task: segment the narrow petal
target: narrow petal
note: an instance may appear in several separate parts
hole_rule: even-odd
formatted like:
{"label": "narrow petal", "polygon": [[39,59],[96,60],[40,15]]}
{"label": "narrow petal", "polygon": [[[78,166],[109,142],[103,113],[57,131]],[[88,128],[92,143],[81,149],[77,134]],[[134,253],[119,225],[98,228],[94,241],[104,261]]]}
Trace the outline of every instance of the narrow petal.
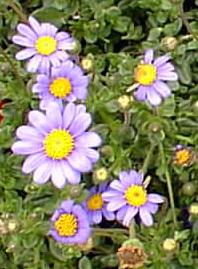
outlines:
{"label": "narrow petal", "polygon": [[22,35],[28,38],[31,38],[34,42],[37,38],[37,35],[36,34],[28,25],[21,23],[17,26],[17,28],[18,32]]}
{"label": "narrow petal", "polygon": [[70,37],[70,35],[66,32],[60,31],[62,32],[58,32],[56,35],[56,40],[60,41],[66,39]]}
{"label": "narrow petal", "polygon": [[41,23],[41,30],[44,35],[48,35],[54,37],[58,29],[53,25],[49,23]]}
{"label": "narrow petal", "polygon": [[74,201],[72,200],[66,200],[62,202],[60,206],[60,208],[65,210],[65,212],[70,213],[72,210],[73,204],[74,206]]}
{"label": "narrow petal", "polygon": [[119,197],[118,199],[111,200],[107,205],[107,210],[114,212],[115,211],[126,205],[126,201],[123,199]]}
{"label": "narrow petal", "polygon": [[76,115],[80,114],[81,113],[85,113],[86,111],[86,106],[81,104],[79,105],[77,105],[76,108]]}
{"label": "narrow petal", "polygon": [[159,72],[157,76],[157,77],[159,80],[174,81],[178,80],[178,76],[175,72],[171,72],[167,71],[168,72]]}
{"label": "narrow petal", "polygon": [[116,215],[116,219],[119,221],[122,221],[124,218],[126,214],[128,207],[129,206],[124,206],[120,209],[119,209]]}
{"label": "narrow petal", "polygon": [[30,142],[32,140],[39,142],[42,142],[43,138],[43,136],[34,128],[30,126],[28,126],[24,125],[26,126],[21,126],[17,129],[16,133],[17,137],[23,140],[26,140]]}
{"label": "narrow petal", "polygon": [[165,63],[169,60],[170,60],[170,56],[166,55],[165,56],[161,56],[155,59],[154,64],[157,68],[158,67]]}
{"label": "narrow petal", "polygon": [[66,130],[72,122],[75,116],[76,110],[76,106],[72,103],[68,103],[70,104],[67,104],[64,110],[63,115],[63,125]]}
{"label": "narrow petal", "polygon": [[48,123],[45,115],[39,111],[35,110],[29,112],[28,118],[30,122],[36,129],[43,134],[47,134],[51,129]]}
{"label": "narrow petal", "polygon": [[57,103],[51,102],[53,103],[50,103],[46,110],[46,118],[49,123],[50,124],[52,128],[61,128],[62,126],[62,117],[59,105]]}
{"label": "narrow petal", "polygon": [[47,86],[47,84],[48,86],[50,81],[48,76],[44,74],[39,74],[36,79],[39,84],[43,84]]}
{"label": "narrow petal", "polygon": [[147,98],[150,104],[154,106],[156,106],[160,104],[162,100],[161,99],[161,98],[157,92],[152,88],[153,89],[150,89],[147,93]]}
{"label": "narrow petal", "polygon": [[157,80],[153,85],[153,86],[158,93],[164,98],[168,97],[169,95],[170,97],[171,92],[169,87],[163,82],[159,80]]}
{"label": "narrow petal", "polygon": [[64,51],[59,50],[59,51],[56,52],[56,55],[59,59],[60,60],[63,62],[67,60],[68,60],[69,56],[68,53],[67,53]]}
{"label": "narrow petal", "polygon": [[31,57],[37,53],[36,50],[35,50],[31,48],[26,48],[28,49],[24,49],[18,52],[15,57],[16,57],[17,60],[22,60],[27,59]]}
{"label": "narrow petal", "polygon": [[85,100],[87,96],[88,92],[87,88],[83,86],[77,86],[77,87],[75,86],[73,90],[73,91],[77,98],[81,100]]}
{"label": "narrow petal", "polygon": [[14,35],[12,38],[13,43],[17,44],[24,47],[29,47],[33,48],[34,47],[34,43],[29,39],[25,37],[18,35]]}
{"label": "narrow petal", "polygon": [[78,171],[81,172],[87,172],[91,171],[92,167],[91,161],[83,154],[79,151],[75,151],[71,153],[67,158],[68,161],[71,166],[72,167]]}
{"label": "narrow petal", "polygon": [[46,161],[46,158],[43,153],[37,153],[32,155],[31,155],[27,157],[23,164],[22,169],[23,172],[27,174],[30,173],[36,169],[43,163]]}
{"label": "narrow petal", "polygon": [[37,183],[38,184],[42,184],[46,183],[49,179],[51,174],[51,162],[45,162],[41,164],[35,171],[33,177],[33,181]]}
{"label": "narrow petal", "polygon": [[147,203],[145,205],[150,212],[150,213],[155,214],[158,210],[159,207],[158,204],[155,204],[147,201]]}
{"label": "narrow petal", "polygon": [[49,72],[50,66],[50,62],[48,57],[42,57],[42,59],[38,68],[39,73],[48,74]]}
{"label": "narrow petal", "polygon": [[149,90],[149,87],[147,86],[142,86],[142,85],[138,87],[138,89],[134,94],[135,98],[139,101],[145,101],[146,99],[146,95]]}
{"label": "narrow petal", "polygon": [[151,215],[147,209],[147,208],[143,206],[141,207],[140,207],[139,211],[140,217],[142,221],[145,226],[151,226],[153,223],[153,219]]}
{"label": "narrow petal", "polygon": [[90,114],[88,113],[82,113],[78,115],[74,118],[74,119],[72,123],[69,128],[70,131],[74,137],[78,137],[77,136],[82,134],[90,125],[92,120]]}
{"label": "narrow petal", "polygon": [[100,157],[100,156],[99,152],[93,149],[88,148],[84,148],[82,151],[83,154],[84,152],[85,156],[87,156],[92,163],[94,163],[98,161]]}
{"label": "narrow petal", "polygon": [[102,141],[98,134],[97,134],[93,132],[86,132],[84,133],[80,136],[77,137],[75,142],[76,146],[81,147],[97,147],[101,145]]}
{"label": "narrow petal", "polygon": [[55,53],[51,55],[50,56],[49,58],[52,64],[52,66],[57,67],[61,66],[60,65],[60,60],[59,60],[57,56],[56,58],[56,53]]}
{"label": "narrow petal", "polygon": [[12,150],[15,154],[26,155],[37,153],[42,151],[43,149],[43,148],[42,144],[39,144],[35,142],[36,143],[31,142],[33,143],[26,141],[18,141],[14,143],[12,147]]}
{"label": "narrow petal", "polygon": [[105,218],[109,221],[111,221],[115,219],[115,214],[114,213],[109,211],[108,211],[105,207],[102,211]]}
{"label": "narrow petal", "polygon": [[66,179],[63,172],[61,167],[58,161],[57,162],[53,162],[51,173],[52,176],[51,179],[54,185],[58,188],[63,188],[66,182]]}
{"label": "narrow petal", "polygon": [[69,50],[73,48],[73,40],[68,39],[66,40],[60,40],[58,43],[58,49],[63,50]]}
{"label": "narrow petal", "polygon": [[111,188],[119,191],[124,192],[126,188],[125,188],[119,180],[113,180],[110,184],[110,186]]}
{"label": "narrow petal", "polygon": [[34,17],[30,16],[29,18],[29,22],[35,33],[37,33],[39,36],[41,33],[41,29],[40,24]]}
{"label": "narrow petal", "polygon": [[107,192],[102,193],[102,198],[106,201],[111,201],[113,197],[114,198],[115,198],[121,195],[121,193],[117,191],[111,190],[109,191],[105,191]]}
{"label": "narrow petal", "polygon": [[150,193],[152,194],[148,194],[147,197],[149,202],[156,203],[163,203],[164,201],[164,200],[163,196],[162,196],[158,194]]}
{"label": "narrow petal", "polygon": [[144,62],[147,64],[151,64],[153,60],[154,54],[154,53],[153,49],[150,49],[146,50],[144,57]]}
{"label": "narrow petal", "polygon": [[27,65],[27,71],[32,73],[36,72],[41,62],[42,58],[42,56],[38,55],[36,55],[32,57],[29,61]]}
{"label": "narrow petal", "polygon": [[163,72],[170,71],[168,72],[173,71],[175,70],[174,64],[173,66],[171,63],[166,63],[164,64],[159,66],[157,69],[158,72]]}
{"label": "narrow petal", "polygon": [[126,210],[126,214],[123,220],[123,225],[127,226],[128,227],[130,225],[131,221],[138,212],[138,208],[136,207],[128,207],[127,212]]}
{"label": "narrow petal", "polygon": [[100,211],[95,211],[94,213],[93,211],[92,217],[93,221],[95,224],[99,224],[102,220],[102,212]]}
{"label": "narrow petal", "polygon": [[67,161],[63,161],[62,160],[61,165],[64,175],[67,179],[70,184],[76,184],[80,183],[81,177],[81,173],[78,171],[72,168]]}

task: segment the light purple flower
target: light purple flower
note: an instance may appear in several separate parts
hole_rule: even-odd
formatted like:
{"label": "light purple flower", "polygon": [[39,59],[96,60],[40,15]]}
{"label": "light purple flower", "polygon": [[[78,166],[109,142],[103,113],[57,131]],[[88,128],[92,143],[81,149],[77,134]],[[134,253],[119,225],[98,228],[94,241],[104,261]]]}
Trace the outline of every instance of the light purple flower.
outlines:
{"label": "light purple flower", "polygon": [[137,100],[142,101],[147,101],[153,106],[159,105],[162,101],[164,99],[171,95],[171,91],[168,85],[163,81],[174,81],[178,79],[178,76],[173,65],[169,61],[170,57],[166,55],[154,59],[154,52],[152,49],[148,49],[145,53],[143,61],[139,64],[135,70],[134,78],[137,83],[138,89],[134,94]]}
{"label": "light purple flower", "polygon": [[24,155],[29,155],[23,164],[22,169],[23,172],[28,174],[34,171],[33,179],[36,183],[41,184],[46,183],[50,178],[56,187],[61,188],[65,185],[67,181],[72,184],[80,183],[81,173],[91,171],[93,165],[99,158],[99,153],[92,147],[98,147],[101,143],[100,137],[94,132],[86,131],[91,123],[91,115],[86,112],[86,107],[83,105],[74,105],[74,103],[69,103],[62,111],[57,103],[51,103],[48,107],[45,114],[36,110],[29,112],[29,116],[28,116],[30,124],[19,127],[16,132],[17,137],[21,139],[13,144],[12,149],[15,154]]}
{"label": "light purple flower", "polygon": [[104,183],[98,186],[95,186],[90,189],[89,194],[86,200],[82,204],[85,209],[87,213],[90,224],[99,224],[102,220],[102,216],[104,216],[107,220],[111,221],[115,219],[115,215],[114,213],[107,210],[107,206],[102,197],[102,193],[107,190],[107,183]]}
{"label": "light purple flower", "polygon": [[121,221],[125,226],[129,226],[131,221],[135,216],[138,212],[140,217],[145,226],[151,226],[153,223],[153,219],[151,214],[155,214],[158,209],[158,203],[163,203],[164,201],[163,196],[153,193],[149,194],[148,195],[143,182],[143,174],[132,170],[129,171],[124,171],[119,174],[119,180],[115,180],[111,182],[109,191],[103,193],[102,196],[104,201],[108,202],[107,209],[112,212],[117,211],[116,217],[118,221]]}
{"label": "light purple flower", "polygon": [[20,35],[13,35],[12,42],[26,48],[16,54],[16,59],[21,60],[30,59],[27,66],[27,72],[34,72],[47,73],[52,65],[55,67],[59,66],[61,62],[67,60],[69,56],[66,52],[66,50],[71,50],[75,41],[71,38],[69,34],[63,31],[59,32],[57,28],[53,25],[49,23],[39,23],[34,17],[29,17],[29,25],[21,23],[16,27]]}
{"label": "light purple flower", "polygon": [[73,200],[66,200],[64,201],[63,201],[58,209],[56,209],[51,219],[52,225],[50,230],[48,234],[50,235],[57,241],[64,244],[85,244],[88,239],[90,235],[91,230],[89,224],[86,212],[85,211],[80,205],[75,205]]}
{"label": "light purple flower", "polygon": [[39,94],[39,98],[41,99],[40,106],[41,109],[46,109],[50,101],[57,102],[61,107],[63,102],[64,101],[68,101],[72,102],[77,99],[81,100],[85,100],[87,95],[87,89],[89,81],[88,76],[84,75],[82,69],[69,60],[67,60],[58,67],[52,67],[51,71],[51,75],[41,74],[37,76],[37,83],[33,85],[32,91]]}

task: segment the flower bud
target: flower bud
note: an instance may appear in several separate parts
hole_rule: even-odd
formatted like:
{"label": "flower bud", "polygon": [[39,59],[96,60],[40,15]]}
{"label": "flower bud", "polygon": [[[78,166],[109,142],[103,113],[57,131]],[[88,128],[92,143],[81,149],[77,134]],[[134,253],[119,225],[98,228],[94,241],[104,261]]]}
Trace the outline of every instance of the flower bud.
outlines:
{"label": "flower bud", "polygon": [[79,185],[71,185],[70,187],[70,191],[69,192],[71,197],[74,198],[79,197],[82,191],[82,187]]}
{"label": "flower bud", "polygon": [[86,252],[90,251],[93,247],[93,240],[90,236],[90,238],[88,238],[87,242],[84,244],[78,244],[79,249],[82,251]]}
{"label": "flower bud", "polygon": [[198,216],[198,203],[194,203],[192,204],[191,204],[189,208],[189,212],[191,215]]}
{"label": "flower bud", "polygon": [[184,195],[189,196],[193,196],[195,194],[196,190],[196,184],[193,182],[189,182],[185,183],[182,187],[182,191]]}
{"label": "flower bud", "polygon": [[86,57],[84,58],[83,58],[81,62],[82,68],[86,71],[91,71],[93,67],[93,61],[90,57]]}
{"label": "flower bud", "polygon": [[177,244],[175,240],[176,239],[170,238],[168,238],[164,240],[163,245],[163,249],[167,252],[172,252],[176,250]]}
{"label": "flower bud", "polygon": [[126,95],[123,95],[119,97],[117,101],[118,101],[118,106],[119,104],[120,109],[125,110],[127,110],[129,107],[131,103],[131,99],[130,97]]}
{"label": "flower bud", "polygon": [[160,124],[156,123],[151,123],[149,126],[149,130],[150,130],[154,133],[156,133],[160,131],[161,129],[161,128]]}
{"label": "flower bud", "polygon": [[106,168],[105,167],[101,167],[101,168],[96,169],[93,174],[94,181],[98,182],[99,181],[101,182],[106,180],[108,176],[108,173]]}
{"label": "flower bud", "polygon": [[15,219],[10,219],[7,224],[7,225],[9,232],[13,232],[16,231],[18,224],[17,220]]}
{"label": "flower bud", "polygon": [[101,148],[101,153],[107,157],[111,157],[113,153],[113,150],[111,146],[110,145],[106,145]]}
{"label": "flower bud", "polygon": [[175,37],[167,36],[169,37],[164,37],[161,42],[162,44],[163,45],[167,47],[167,49],[172,50],[174,50],[176,47],[178,42],[176,38]]}

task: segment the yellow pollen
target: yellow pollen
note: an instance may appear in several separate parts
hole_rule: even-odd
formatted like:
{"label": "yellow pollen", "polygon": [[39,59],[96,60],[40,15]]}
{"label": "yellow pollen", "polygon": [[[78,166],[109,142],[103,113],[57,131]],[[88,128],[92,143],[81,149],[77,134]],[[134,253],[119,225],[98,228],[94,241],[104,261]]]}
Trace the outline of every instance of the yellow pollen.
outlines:
{"label": "yellow pollen", "polygon": [[70,154],[74,147],[74,140],[70,133],[68,131],[60,129],[56,129],[54,130],[46,136],[43,142],[44,148],[44,150],[47,156],[51,158],[56,160],[60,160],[67,157]]}
{"label": "yellow pollen", "polygon": [[49,55],[56,51],[57,46],[57,42],[53,37],[49,36],[43,36],[38,38],[35,44],[35,47],[38,53],[40,53],[42,55]]}
{"label": "yellow pollen", "polygon": [[180,165],[188,163],[191,158],[191,151],[190,151],[187,149],[182,149],[177,151],[176,150],[175,157],[175,163],[180,164]]}
{"label": "yellow pollen", "polygon": [[63,98],[70,94],[71,90],[72,89],[71,84],[69,79],[62,77],[60,77],[54,80],[53,81],[50,85],[50,90],[51,94],[58,98]]}
{"label": "yellow pollen", "polygon": [[129,204],[133,206],[137,207],[141,206],[145,204],[147,200],[147,194],[145,189],[141,186],[137,185],[132,185],[134,186],[130,186],[126,191],[124,196],[128,203]]}
{"label": "yellow pollen", "polygon": [[98,210],[102,208],[103,204],[102,195],[99,193],[93,195],[88,199],[87,203],[87,207],[90,209],[88,210]]}
{"label": "yellow pollen", "polygon": [[151,64],[139,64],[135,70],[135,75],[134,73],[135,79],[135,81],[142,85],[146,85],[144,86],[151,85],[155,80],[157,75],[157,71],[155,66]]}
{"label": "yellow pollen", "polygon": [[62,214],[56,221],[54,224],[54,226],[56,230],[60,236],[72,236],[76,234],[77,230],[77,218],[72,214]]}

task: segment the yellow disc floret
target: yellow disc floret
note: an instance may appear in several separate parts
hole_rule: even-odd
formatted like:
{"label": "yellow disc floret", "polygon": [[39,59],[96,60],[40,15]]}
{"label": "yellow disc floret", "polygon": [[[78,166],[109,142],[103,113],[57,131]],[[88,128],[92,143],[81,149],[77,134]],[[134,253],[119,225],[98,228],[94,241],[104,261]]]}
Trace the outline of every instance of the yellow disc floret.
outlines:
{"label": "yellow disc floret", "polygon": [[43,144],[44,146],[44,150],[47,156],[51,158],[56,160],[60,160],[66,157],[70,154],[74,147],[74,140],[70,133],[68,131],[61,129],[55,129],[45,137]]}
{"label": "yellow disc floret", "polygon": [[60,236],[72,236],[76,234],[78,226],[77,218],[72,214],[62,214],[56,221],[54,224],[54,226],[56,230]]}
{"label": "yellow disc floret", "polygon": [[128,203],[129,204],[136,207],[137,205],[137,207],[141,206],[145,204],[147,200],[147,194],[145,189],[141,186],[137,185],[132,185],[134,186],[130,186],[125,192],[125,194],[124,196]]}
{"label": "yellow disc floret", "polygon": [[135,70],[135,75],[134,73],[135,79],[135,81],[142,85],[143,85],[147,86],[152,84],[156,79],[157,74],[157,70],[155,66],[151,64],[139,64]]}
{"label": "yellow disc floret", "polygon": [[182,149],[175,152],[175,163],[180,165],[184,165],[189,163],[188,162],[191,160],[192,154],[192,152],[188,149]]}
{"label": "yellow disc floret", "polygon": [[40,53],[42,55],[46,55],[46,56],[51,54],[55,52],[57,47],[57,43],[56,39],[52,38],[54,37],[48,36],[43,36],[38,38],[35,44],[35,47],[38,53]]}
{"label": "yellow disc floret", "polygon": [[50,90],[51,94],[55,96],[57,98],[63,98],[70,94],[72,87],[69,79],[62,77],[60,77],[54,80],[53,81],[50,85]]}
{"label": "yellow disc floret", "polygon": [[87,206],[89,210],[98,210],[102,208],[103,204],[102,195],[99,193],[93,195],[88,199],[87,204]]}

